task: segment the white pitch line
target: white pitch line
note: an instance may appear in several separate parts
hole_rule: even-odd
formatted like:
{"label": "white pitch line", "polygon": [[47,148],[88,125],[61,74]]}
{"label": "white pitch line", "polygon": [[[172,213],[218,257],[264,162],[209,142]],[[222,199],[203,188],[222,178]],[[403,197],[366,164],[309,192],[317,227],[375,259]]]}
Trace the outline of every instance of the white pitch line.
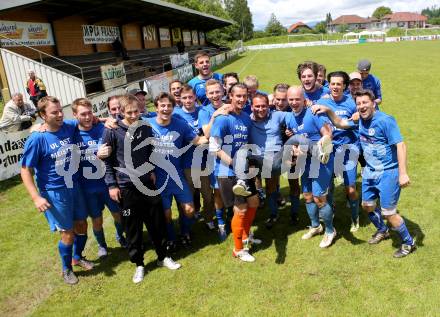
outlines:
{"label": "white pitch line", "polygon": [[238,73],[239,76],[248,66],[254,59],[262,50],[258,50],[255,54],[243,67]]}

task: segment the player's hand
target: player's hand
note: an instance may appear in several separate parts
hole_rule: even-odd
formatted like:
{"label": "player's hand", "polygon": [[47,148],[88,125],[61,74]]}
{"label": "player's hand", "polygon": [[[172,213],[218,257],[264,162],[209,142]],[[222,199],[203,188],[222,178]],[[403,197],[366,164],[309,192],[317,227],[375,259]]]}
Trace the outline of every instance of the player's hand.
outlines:
{"label": "player's hand", "polygon": [[102,160],[107,158],[111,155],[112,151],[112,147],[110,145],[104,144],[101,146],[100,146],[97,152],[96,156],[100,159]]}
{"label": "player's hand", "polygon": [[226,104],[222,106],[213,113],[213,116],[214,118],[218,116],[219,115],[228,115],[230,113],[231,109],[231,105],[230,104]]}
{"label": "player's hand", "polygon": [[121,193],[119,188],[117,187],[113,188],[110,188],[109,191],[110,198],[115,201],[119,203],[121,198]]}
{"label": "player's hand", "polygon": [[285,132],[286,136],[290,138],[290,137],[294,135],[293,131],[292,131],[288,129],[286,129]]}
{"label": "player's hand", "polygon": [[360,117],[359,112],[355,112],[350,119],[351,120],[355,122],[358,122]]}
{"label": "player's hand", "polygon": [[39,211],[40,212],[44,212],[50,208],[51,206],[49,202],[44,198],[40,196],[39,196],[33,200],[36,207]]}
{"label": "player's hand", "polygon": [[399,184],[401,188],[404,188],[410,185],[410,180],[408,175],[406,174],[401,174],[403,175],[399,175]]}
{"label": "player's hand", "polygon": [[112,129],[116,129],[117,127],[117,120],[111,117],[110,117],[108,118],[107,118],[104,124],[105,128]]}
{"label": "player's hand", "polygon": [[101,118],[99,118],[94,115],[93,114],[92,124],[95,125],[101,122],[100,119]]}
{"label": "player's hand", "polygon": [[298,145],[292,145],[292,147],[291,154],[296,157],[306,155],[307,153],[308,152],[303,152],[300,146]]}
{"label": "player's hand", "polygon": [[312,113],[316,115],[319,114],[328,113],[326,112],[330,109],[328,107],[321,105],[314,105],[310,108],[312,112]]}
{"label": "player's hand", "polygon": [[313,101],[312,100],[306,99],[306,107],[311,107],[313,105]]}
{"label": "player's hand", "polygon": [[151,172],[150,176],[150,180],[154,183],[152,184],[156,184],[156,176],[154,172]]}

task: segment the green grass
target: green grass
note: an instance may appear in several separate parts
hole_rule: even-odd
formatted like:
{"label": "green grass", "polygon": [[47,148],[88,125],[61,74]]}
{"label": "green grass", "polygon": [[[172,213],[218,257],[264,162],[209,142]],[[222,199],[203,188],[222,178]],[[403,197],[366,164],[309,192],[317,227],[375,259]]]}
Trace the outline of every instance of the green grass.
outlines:
{"label": "green grass", "polygon": [[[329,71],[341,69],[351,72],[360,58],[369,58],[372,62],[372,73],[378,75],[383,84],[383,110],[396,117],[408,146],[409,172],[412,184],[402,192],[399,209],[406,220],[411,232],[417,236],[418,251],[403,260],[392,259],[392,254],[398,243],[397,237],[376,246],[369,246],[366,242],[374,230],[365,216],[361,216],[361,228],[355,235],[349,234],[349,211],[345,206],[343,190],[339,186],[336,191],[337,211],[334,222],[339,234],[336,242],[330,249],[322,250],[318,247],[320,238],[301,242],[301,236],[308,224],[304,206],[301,206],[301,225],[293,229],[288,224],[288,207],[281,212],[281,220],[270,232],[263,227],[268,210],[259,210],[254,228],[256,235],[264,240],[263,245],[253,250],[257,260],[254,264],[241,263],[231,257],[232,238],[219,245],[215,234],[207,232],[200,223],[195,226],[194,250],[177,253],[176,257],[184,266],[177,272],[154,268],[154,251],[148,250],[145,257],[149,273],[141,285],[134,285],[131,281],[134,267],[127,261],[125,252],[117,247],[110,216],[106,213],[105,226],[111,253],[106,260],[98,261],[96,255],[96,242],[91,238],[85,252],[88,258],[97,262],[97,268],[91,272],[79,272],[80,283],[72,288],[64,285],[59,275],[59,260],[56,251],[57,235],[49,232],[44,217],[37,212],[17,177],[0,184],[0,255],[0,310],[2,316],[17,315],[56,316],[64,315],[83,316],[342,316],[439,316],[440,274],[440,219],[438,215],[440,200],[440,163],[436,136],[440,135],[438,120],[438,77],[440,66],[438,62],[439,42],[403,42],[399,43],[376,43],[359,45],[268,50],[250,52],[220,70],[241,72],[240,77],[254,73],[260,80],[262,90],[270,91],[277,82],[298,83],[295,73],[296,65],[303,60],[315,60],[326,65]],[[287,194],[286,181],[281,188]]]}

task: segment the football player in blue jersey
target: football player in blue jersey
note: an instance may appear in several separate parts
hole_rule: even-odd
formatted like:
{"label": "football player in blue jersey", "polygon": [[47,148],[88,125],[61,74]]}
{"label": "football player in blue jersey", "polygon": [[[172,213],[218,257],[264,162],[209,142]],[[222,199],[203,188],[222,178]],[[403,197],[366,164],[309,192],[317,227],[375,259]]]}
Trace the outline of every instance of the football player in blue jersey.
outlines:
{"label": "football player in blue jersey", "polygon": [[[26,142],[21,163],[21,175],[24,185],[31,197],[37,209],[45,215],[51,231],[60,231],[60,240],[58,244],[58,250],[61,258],[63,277],[66,284],[76,284],[78,280],[72,269],[72,264],[88,269],[93,268],[93,264],[81,257],[87,240],[87,213],[82,192],[78,182],[78,176],[77,172],[80,155],[74,148],[77,127],[76,123],[64,122],[62,108],[58,99],[50,95],[41,99],[38,104],[39,113],[45,124],[46,130],[40,133],[36,132],[32,133]],[[35,185],[32,174],[34,170],[38,189]]]}
{"label": "football player in blue jersey", "polygon": [[[375,109],[375,95],[369,90],[361,90],[356,93],[356,103],[360,118],[359,123],[359,129],[360,141],[367,164],[362,173],[362,207],[368,213],[368,217],[377,229],[368,243],[376,244],[390,237],[389,231],[383,220],[382,215],[386,218],[392,229],[398,233],[402,241],[401,247],[394,253],[394,257],[399,258],[404,257],[416,250],[415,241],[409,232],[404,220],[396,211],[401,189],[409,185],[410,181],[407,171],[407,155],[406,147],[395,119],[391,116]],[[351,128],[353,124],[348,120],[340,118],[329,107],[321,106],[315,106],[313,110],[317,113],[326,113],[336,127],[343,129]],[[376,200],[380,200],[380,209],[377,205]]]}
{"label": "football player in blue jersey", "polygon": [[206,92],[205,85],[206,81],[210,79],[214,79],[222,82],[222,74],[212,72],[211,67],[209,54],[206,52],[200,52],[195,55],[194,60],[194,64],[199,74],[188,82],[188,83],[193,89],[199,102],[202,106],[206,106],[209,102],[209,100],[206,96]]}
{"label": "football player in blue jersey", "polygon": [[223,87],[224,95],[222,99],[223,102],[225,103],[229,103],[229,92],[231,87],[239,82],[239,79],[238,74],[234,72],[229,72],[231,73],[227,73],[223,74]]}
{"label": "football player in blue jersey", "polygon": [[181,107],[181,101],[180,97],[183,84],[180,80],[176,79],[174,80],[172,80],[169,85],[170,94],[173,95],[174,98],[176,102],[176,107]]}
{"label": "football player in blue jersey", "polygon": [[306,100],[307,100],[307,106],[314,104],[322,97],[329,94],[329,89],[322,86],[317,82],[318,71],[319,69],[317,63],[311,61],[307,61],[302,63],[297,66],[297,74],[298,78],[301,82]]}
{"label": "football player in blue jersey", "polygon": [[318,64],[318,69],[317,82],[322,86],[326,88],[329,88],[329,83],[326,79],[326,75],[327,71],[325,66],[321,64]]}
{"label": "football player in blue jersey", "polygon": [[375,97],[374,101],[376,105],[380,105],[382,101],[381,82],[377,77],[371,74],[370,73],[371,67],[371,63],[370,61],[365,59],[366,60],[361,60],[359,61],[357,66],[358,70],[361,75],[362,79],[362,83],[363,89],[367,89],[372,91]]}

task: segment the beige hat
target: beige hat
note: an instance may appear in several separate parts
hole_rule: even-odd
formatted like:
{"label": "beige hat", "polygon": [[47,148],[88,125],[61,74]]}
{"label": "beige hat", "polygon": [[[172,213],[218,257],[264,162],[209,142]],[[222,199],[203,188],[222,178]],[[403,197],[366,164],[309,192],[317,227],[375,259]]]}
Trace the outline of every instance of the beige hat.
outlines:
{"label": "beige hat", "polygon": [[349,74],[350,81],[357,79],[361,81],[362,81],[362,78],[360,73],[358,72],[353,72]]}

